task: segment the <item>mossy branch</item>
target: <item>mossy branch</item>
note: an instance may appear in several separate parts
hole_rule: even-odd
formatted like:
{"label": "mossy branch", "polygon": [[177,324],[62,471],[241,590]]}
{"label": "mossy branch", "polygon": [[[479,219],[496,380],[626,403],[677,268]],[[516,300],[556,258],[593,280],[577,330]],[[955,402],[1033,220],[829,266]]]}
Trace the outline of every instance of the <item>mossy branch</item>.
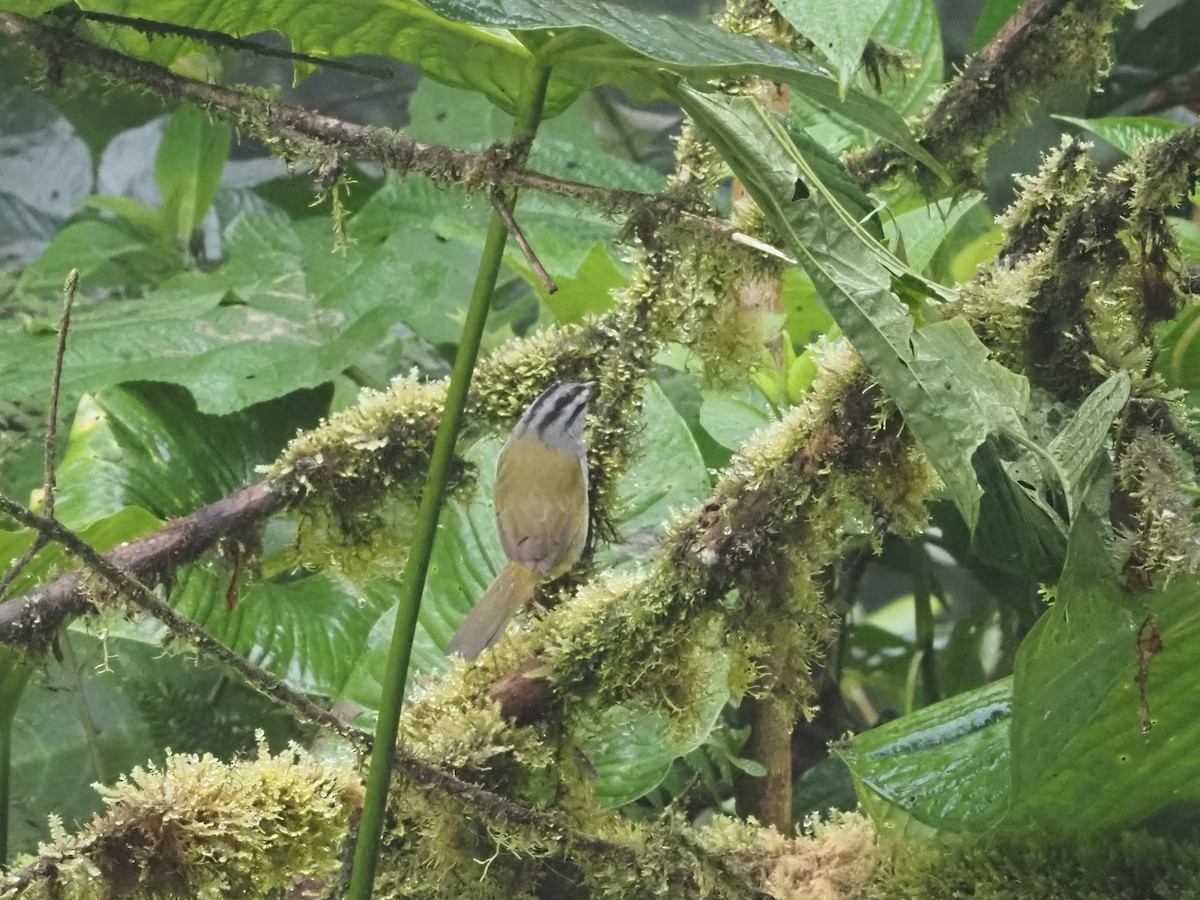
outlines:
{"label": "mossy branch", "polygon": [[[1051,88],[1066,81],[1105,74],[1108,63],[1108,39],[1119,16],[1133,7],[1127,0],[1032,0],[1022,5],[993,38],[948,85],[938,101],[922,116],[918,128],[921,145],[951,173],[954,190],[962,191],[978,183],[989,147]],[[854,155],[846,161],[851,172],[864,188],[880,187],[903,173],[920,179],[922,175],[911,159],[889,145],[879,143],[869,150]],[[930,180],[928,189],[937,190]]]}
{"label": "mossy branch", "polygon": [[259,92],[219,86],[181,76],[167,69],[88,42],[63,29],[54,28],[15,13],[0,11],[0,34],[20,41],[45,54],[53,62],[52,71],[61,74],[67,65],[80,66],[152,92],[169,102],[188,102],[219,116],[261,140],[272,152],[291,160],[316,160],[318,166],[327,169],[330,156],[376,162],[402,176],[420,172],[439,183],[489,195],[496,190],[521,189],[558,196],[592,206],[610,215],[628,214],[638,235],[650,234],[663,225],[690,233],[693,239],[785,260],[791,258],[774,247],[746,242],[747,236],[714,216],[688,192],[669,191],[654,195],[568,180],[527,169],[507,147],[496,146],[477,154],[409,139],[393,129],[363,125],[280,102]]}

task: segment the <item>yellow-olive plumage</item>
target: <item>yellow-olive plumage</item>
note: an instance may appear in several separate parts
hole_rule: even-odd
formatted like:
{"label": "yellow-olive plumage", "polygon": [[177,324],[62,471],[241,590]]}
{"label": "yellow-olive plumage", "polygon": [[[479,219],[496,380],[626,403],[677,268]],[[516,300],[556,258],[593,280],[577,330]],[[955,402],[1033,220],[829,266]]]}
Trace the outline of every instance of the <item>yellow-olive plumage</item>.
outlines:
{"label": "yellow-olive plumage", "polygon": [[493,497],[499,538],[509,562],[483,594],[450,641],[447,650],[471,661],[498,639],[510,617],[532,599],[537,583],[563,575],[579,560],[588,534],[588,483],[586,453],[582,440],[583,421],[593,383],[559,382],[538,397],[521,418],[499,456]]}

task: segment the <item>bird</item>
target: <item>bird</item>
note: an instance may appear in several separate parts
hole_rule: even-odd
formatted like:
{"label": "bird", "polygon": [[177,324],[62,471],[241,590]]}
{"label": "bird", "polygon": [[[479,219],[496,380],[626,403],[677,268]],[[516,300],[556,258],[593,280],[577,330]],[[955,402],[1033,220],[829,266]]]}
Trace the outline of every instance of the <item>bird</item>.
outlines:
{"label": "bird", "polygon": [[499,454],[493,497],[498,535],[508,561],[455,632],[447,647],[447,654],[457,653],[470,662],[498,640],[508,620],[533,598],[537,584],[555,579],[570,570],[580,558],[587,538],[589,522],[587,451],[583,441],[584,421],[595,382],[558,381],[539,395],[522,415]]}

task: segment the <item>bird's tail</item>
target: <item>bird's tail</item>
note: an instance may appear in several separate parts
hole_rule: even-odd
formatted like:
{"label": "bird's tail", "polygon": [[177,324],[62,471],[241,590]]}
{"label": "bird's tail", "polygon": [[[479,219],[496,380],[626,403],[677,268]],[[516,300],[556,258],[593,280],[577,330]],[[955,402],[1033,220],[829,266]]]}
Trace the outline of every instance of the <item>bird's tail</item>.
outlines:
{"label": "bird's tail", "polygon": [[523,606],[532,600],[538,576],[529,569],[516,562],[509,562],[485,591],[451,639],[447,647],[447,654],[460,653],[467,661],[471,661],[498,640],[508,620]]}

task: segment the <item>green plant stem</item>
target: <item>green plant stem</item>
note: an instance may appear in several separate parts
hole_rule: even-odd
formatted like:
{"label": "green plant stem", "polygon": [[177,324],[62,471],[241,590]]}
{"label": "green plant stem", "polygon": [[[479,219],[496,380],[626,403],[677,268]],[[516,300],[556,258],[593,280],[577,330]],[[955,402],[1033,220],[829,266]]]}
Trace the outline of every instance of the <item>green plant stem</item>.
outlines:
{"label": "green plant stem", "polygon": [[0,868],[6,868],[9,862],[8,844],[9,824],[9,812],[11,800],[11,754],[12,728],[17,708],[26,685],[33,672],[32,668],[24,663],[17,652],[5,647],[0,653],[0,696]]}
{"label": "green plant stem", "polygon": [[[392,762],[416,625],[450,466],[474,368],[509,232],[499,213],[493,212],[440,423],[438,428],[400,594],[370,762],[364,806],[358,832],[347,900],[367,900],[371,897],[389,786]],[[513,131],[513,143],[519,147],[533,136],[540,121],[550,70],[534,63],[527,74]],[[510,208],[516,196],[506,197]]]}
{"label": "green plant stem", "polygon": [[11,799],[11,749],[13,716],[3,715],[0,719],[0,868],[8,868],[8,816]]}

